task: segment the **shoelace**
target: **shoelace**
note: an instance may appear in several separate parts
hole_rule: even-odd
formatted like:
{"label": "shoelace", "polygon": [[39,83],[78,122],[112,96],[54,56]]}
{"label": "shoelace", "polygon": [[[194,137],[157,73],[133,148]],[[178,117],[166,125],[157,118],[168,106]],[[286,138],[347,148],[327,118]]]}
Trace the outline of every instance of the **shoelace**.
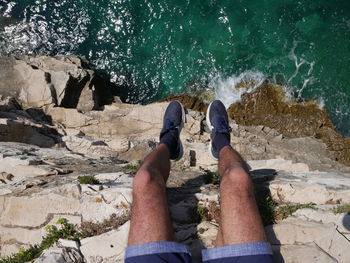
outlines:
{"label": "shoelace", "polygon": [[214,132],[219,133],[230,133],[232,129],[227,125],[226,121],[222,118],[220,118],[219,121],[214,129]]}
{"label": "shoelace", "polygon": [[178,129],[178,126],[175,126],[175,122],[171,120],[167,119],[165,120],[165,124],[160,136],[161,137],[165,134],[172,130],[177,129]]}

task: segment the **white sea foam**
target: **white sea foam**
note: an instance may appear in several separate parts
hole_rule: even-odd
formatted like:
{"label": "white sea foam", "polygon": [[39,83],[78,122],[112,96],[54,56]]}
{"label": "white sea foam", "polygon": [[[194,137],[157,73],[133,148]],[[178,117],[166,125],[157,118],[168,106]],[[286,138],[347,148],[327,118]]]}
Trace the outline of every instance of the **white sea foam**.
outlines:
{"label": "white sea foam", "polygon": [[324,98],[321,97],[317,99],[316,102],[316,103],[320,109],[324,109],[325,105],[325,101]]}
{"label": "white sea foam", "polygon": [[[241,99],[241,95],[244,93],[253,91],[263,83],[266,78],[263,73],[259,72],[251,71],[246,71],[237,76],[235,75],[228,77],[224,77],[220,74],[218,74],[212,78],[209,85],[215,90],[215,94],[216,98],[221,100],[224,104],[227,107]],[[236,89],[236,85],[242,83],[246,84],[242,87]]]}

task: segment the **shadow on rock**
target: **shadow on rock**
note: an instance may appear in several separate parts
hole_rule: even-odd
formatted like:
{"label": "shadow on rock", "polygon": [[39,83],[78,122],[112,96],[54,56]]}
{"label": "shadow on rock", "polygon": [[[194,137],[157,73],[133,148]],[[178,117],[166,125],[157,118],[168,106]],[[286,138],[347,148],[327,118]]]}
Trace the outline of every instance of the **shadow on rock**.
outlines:
{"label": "shadow on rock", "polygon": [[269,188],[269,182],[274,180],[277,173],[275,169],[258,169],[250,171],[254,183],[256,194],[256,199],[260,214],[264,225],[267,238],[271,245],[273,250],[274,255],[274,259],[276,263],[284,263],[284,260],[281,254],[281,249],[280,242],[277,237],[273,229],[273,225],[275,222],[275,216],[276,218],[275,209],[276,204],[273,200]]}
{"label": "shadow on rock", "polygon": [[206,248],[201,239],[199,239],[198,232],[198,225],[202,222],[197,210],[199,200],[195,194],[201,192],[200,188],[204,183],[204,177],[201,173],[188,171],[190,172],[178,172],[183,176],[175,176],[179,178],[183,178],[182,182],[170,182],[170,186],[167,190],[171,216],[172,219],[176,237],[178,241],[190,247],[194,262],[202,262],[201,255],[201,251]]}
{"label": "shadow on rock", "polygon": [[11,104],[3,105],[0,109],[0,141],[17,142],[31,144],[41,147],[46,147],[44,148],[52,147],[61,141],[61,136],[56,129],[52,127],[52,120],[50,116],[46,115],[42,109],[31,108],[24,111],[22,109],[11,102]]}

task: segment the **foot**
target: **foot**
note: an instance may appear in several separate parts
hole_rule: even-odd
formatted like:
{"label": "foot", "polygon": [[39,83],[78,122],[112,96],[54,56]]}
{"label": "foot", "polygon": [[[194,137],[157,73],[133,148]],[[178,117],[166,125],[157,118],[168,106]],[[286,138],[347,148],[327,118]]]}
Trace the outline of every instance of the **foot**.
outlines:
{"label": "foot", "polygon": [[220,151],[224,146],[230,145],[230,130],[228,116],[226,109],[222,102],[220,100],[216,100],[211,103],[208,108],[206,118],[207,124],[211,132],[210,152],[215,159],[218,159]]}
{"label": "foot", "polygon": [[160,143],[164,144],[168,147],[170,154],[170,159],[176,161],[182,158],[183,153],[183,149],[182,144],[180,138],[180,133],[184,125],[185,119],[185,114],[184,109],[181,103],[177,101],[172,101],[168,106],[165,112],[163,122],[163,126],[162,130],[160,134]]}

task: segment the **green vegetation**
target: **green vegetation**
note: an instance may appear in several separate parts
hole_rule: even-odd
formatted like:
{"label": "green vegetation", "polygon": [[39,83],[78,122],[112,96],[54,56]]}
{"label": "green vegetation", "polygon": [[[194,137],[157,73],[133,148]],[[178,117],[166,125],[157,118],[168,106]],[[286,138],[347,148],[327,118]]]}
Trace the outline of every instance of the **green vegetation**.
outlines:
{"label": "green vegetation", "polygon": [[180,171],[184,171],[188,169],[189,167],[185,165],[181,165],[179,168]]}
{"label": "green vegetation", "polygon": [[209,211],[208,210],[206,206],[204,205],[199,204],[201,203],[197,203],[197,208],[196,210],[197,214],[197,218],[199,218],[199,221],[202,221],[207,215]]}
{"label": "green vegetation", "polygon": [[307,204],[289,204],[277,207],[277,218],[278,220],[282,220],[293,214],[295,212],[300,209],[307,208],[316,209],[315,206],[315,204],[309,203]]}
{"label": "green vegetation", "polygon": [[50,225],[44,228],[48,233],[43,239],[41,243],[38,245],[33,246],[29,248],[21,248],[18,253],[4,259],[0,259],[0,263],[22,263],[30,261],[40,256],[44,250],[52,246],[60,239],[78,240],[84,237],[83,233],[78,231],[76,225],[70,224],[65,218],[61,218],[55,223],[60,226]]}
{"label": "green vegetation", "polygon": [[46,249],[52,246],[60,239],[76,240],[77,241],[83,238],[89,237],[101,234],[117,228],[126,222],[130,219],[130,215],[131,214],[127,213],[119,217],[116,216],[116,214],[112,214],[110,218],[105,220],[101,223],[83,222],[80,228],[77,225],[69,223],[66,218],[59,218],[56,223],[57,226],[53,225],[49,225],[44,228],[47,234],[43,239],[41,243],[33,246],[29,248],[21,248],[18,253],[4,259],[0,259],[0,263],[22,263],[30,261],[41,256],[42,252]]}
{"label": "green vegetation", "polygon": [[275,210],[277,205],[269,196],[263,199],[259,199],[257,203],[261,218],[262,218],[263,223],[265,226],[268,225],[275,223],[276,213],[276,211]]}
{"label": "green vegetation", "polygon": [[207,203],[202,204],[198,202],[196,207],[193,207],[189,209],[189,214],[191,218],[192,218],[194,222],[209,221],[213,221],[219,222],[220,216],[220,208],[218,204],[214,201],[209,201],[208,206]]}
{"label": "green vegetation", "polygon": [[199,228],[198,231],[199,234],[203,234],[205,231],[205,229],[201,228]]}
{"label": "green vegetation", "polygon": [[142,163],[141,160],[139,160],[135,163],[137,164],[131,164],[133,163],[128,164],[125,166],[123,167],[134,172],[136,172],[140,167]]}
{"label": "green vegetation", "polygon": [[89,184],[96,185],[100,184],[99,180],[95,178],[96,177],[89,175],[85,175],[87,176],[79,176],[78,178],[79,184]]}
{"label": "green vegetation", "polygon": [[204,181],[206,184],[210,184],[211,183],[215,185],[219,185],[220,183],[220,176],[219,172],[213,172],[209,170],[205,169],[203,169],[203,172],[205,172],[203,176],[204,176]]}
{"label": "green vegetation", "polygon": [[125,214],[117,217],[117,215],[113,213],[109,219],[105,219],[104,221],[100,223],[88,222],[83,222],[81,225],[80,229],[82,233],[85,237],[89,237],[99,235],[107,232],[114,229],[118,229],[118,227],[130,220],[130,214],[129,212]]}
{"label": "green vegetation", "polygon": [[188,211],[189,216],[193,221],[198,223],[202,221],[208,212],[208,209],[203,205],[202,205],[198,202],[196,207],[190,207]]}
{"label": "green vegetation", "polygon": [[347,205],[340,205],[336,207],[332,207],[334,208],[332,210],[334,214],[345,213],[350,214],[350,204],[345,204]]}
{"label": "green vegetation", "polygon": [[262,199],[258,202],[258,206],[261,217],[264,225],[274,224],[277,220],[282,220],[290,216],[299,209],[307,208],[316,209],[314,204],[310,203],[306,204],[287,204],[279,206],[276,202],[274,202],[269,196],[264,199]]}

